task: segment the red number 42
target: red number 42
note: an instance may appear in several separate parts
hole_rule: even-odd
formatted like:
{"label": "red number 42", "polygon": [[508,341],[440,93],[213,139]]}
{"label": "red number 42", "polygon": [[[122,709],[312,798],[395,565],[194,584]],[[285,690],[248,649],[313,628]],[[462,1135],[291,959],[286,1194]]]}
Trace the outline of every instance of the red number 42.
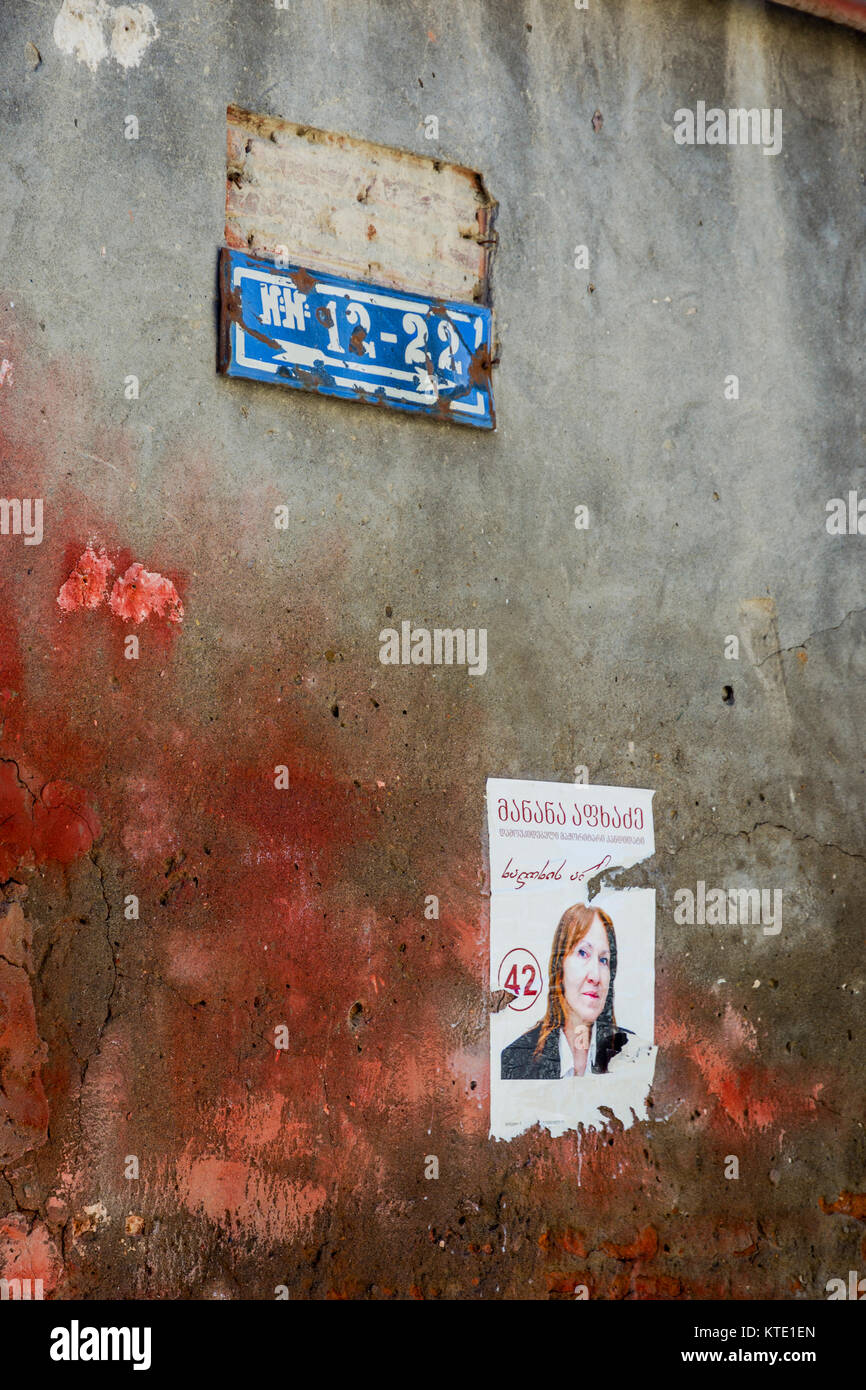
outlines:
{"label": "red number 42", "polygon": [[[539,990],[532,988],[536,974],[534,966],[527,964],[522,967],[521,973],[525,978],[528,974],[529,978],[524,985],[522,993],[527,997],[536,996]],[[520,995],[521,991],[517,977],[517,963],[513,964],[505,981],[504,988],[516,995]]]}

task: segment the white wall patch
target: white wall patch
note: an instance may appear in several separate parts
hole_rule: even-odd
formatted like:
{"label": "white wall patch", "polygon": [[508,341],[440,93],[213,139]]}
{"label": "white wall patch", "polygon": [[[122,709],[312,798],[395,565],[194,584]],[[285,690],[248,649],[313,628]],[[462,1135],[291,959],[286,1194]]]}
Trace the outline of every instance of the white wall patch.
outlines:
{"label": "white wall patch", "polygon": [[105,0],[65,0],[54,23],[53,34],[55,43],[61,52],[74,57],[95,72],[101,63],[109,54],[121,66],[128,69],[139,65],[147,47],[160,35],[154,13],[147,4],[113,6]]}

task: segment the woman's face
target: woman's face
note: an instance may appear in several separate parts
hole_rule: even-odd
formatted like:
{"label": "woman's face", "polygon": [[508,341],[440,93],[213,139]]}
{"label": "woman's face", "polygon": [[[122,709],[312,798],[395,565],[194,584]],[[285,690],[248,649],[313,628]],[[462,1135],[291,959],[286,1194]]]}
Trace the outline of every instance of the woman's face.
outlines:
{"label": "woman's face", "polygon": [[563,989],[567,1005],[572,1013],[583,1023],[594,1024],[604,1008],[610,984],[610,952],[607,934],[602,920],[596,912],[589,930],[565,958],[563,964]]}

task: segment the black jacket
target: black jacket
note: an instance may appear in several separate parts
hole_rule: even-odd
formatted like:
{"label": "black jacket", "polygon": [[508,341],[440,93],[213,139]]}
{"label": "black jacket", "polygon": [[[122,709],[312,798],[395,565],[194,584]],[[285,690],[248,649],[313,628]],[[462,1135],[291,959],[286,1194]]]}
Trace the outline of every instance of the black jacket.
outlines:
{"label": "black jacket", "polygon": [[[560,1080],[559,1030],[555,1030],[549,1034],[539,1056],[534,1055],[542,1027],[541,1022],[503,1049],[501,1055],[501,1080],[515,1079],[528,1080],[533,1079]],[[606,1072],[611,1059],[621,1051],[632,1034],[629,1030],[618,1028],[614,1032],[602,1036],[596,1035],[596,1061],[592,1070],[597,1073]]]}

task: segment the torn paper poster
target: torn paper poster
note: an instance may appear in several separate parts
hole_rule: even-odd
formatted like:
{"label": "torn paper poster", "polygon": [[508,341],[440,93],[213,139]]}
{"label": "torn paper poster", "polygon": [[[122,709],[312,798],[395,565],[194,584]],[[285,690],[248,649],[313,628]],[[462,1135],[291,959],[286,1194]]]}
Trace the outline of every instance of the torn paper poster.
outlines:
{"label": "torn paper poster", "polygon": [[635,1118],[646,1118],[646,1099],[654,1074],[654,948],[655,890],[599,888],[611,871],[632,866],[654,854],[652,790],[488,778],[487,795],[491,886],[490,970],[491,1138],[512,1138],[537,1122],[557,1135],[580,1124],[602,1126],[608,1109],[628,1127]]}

